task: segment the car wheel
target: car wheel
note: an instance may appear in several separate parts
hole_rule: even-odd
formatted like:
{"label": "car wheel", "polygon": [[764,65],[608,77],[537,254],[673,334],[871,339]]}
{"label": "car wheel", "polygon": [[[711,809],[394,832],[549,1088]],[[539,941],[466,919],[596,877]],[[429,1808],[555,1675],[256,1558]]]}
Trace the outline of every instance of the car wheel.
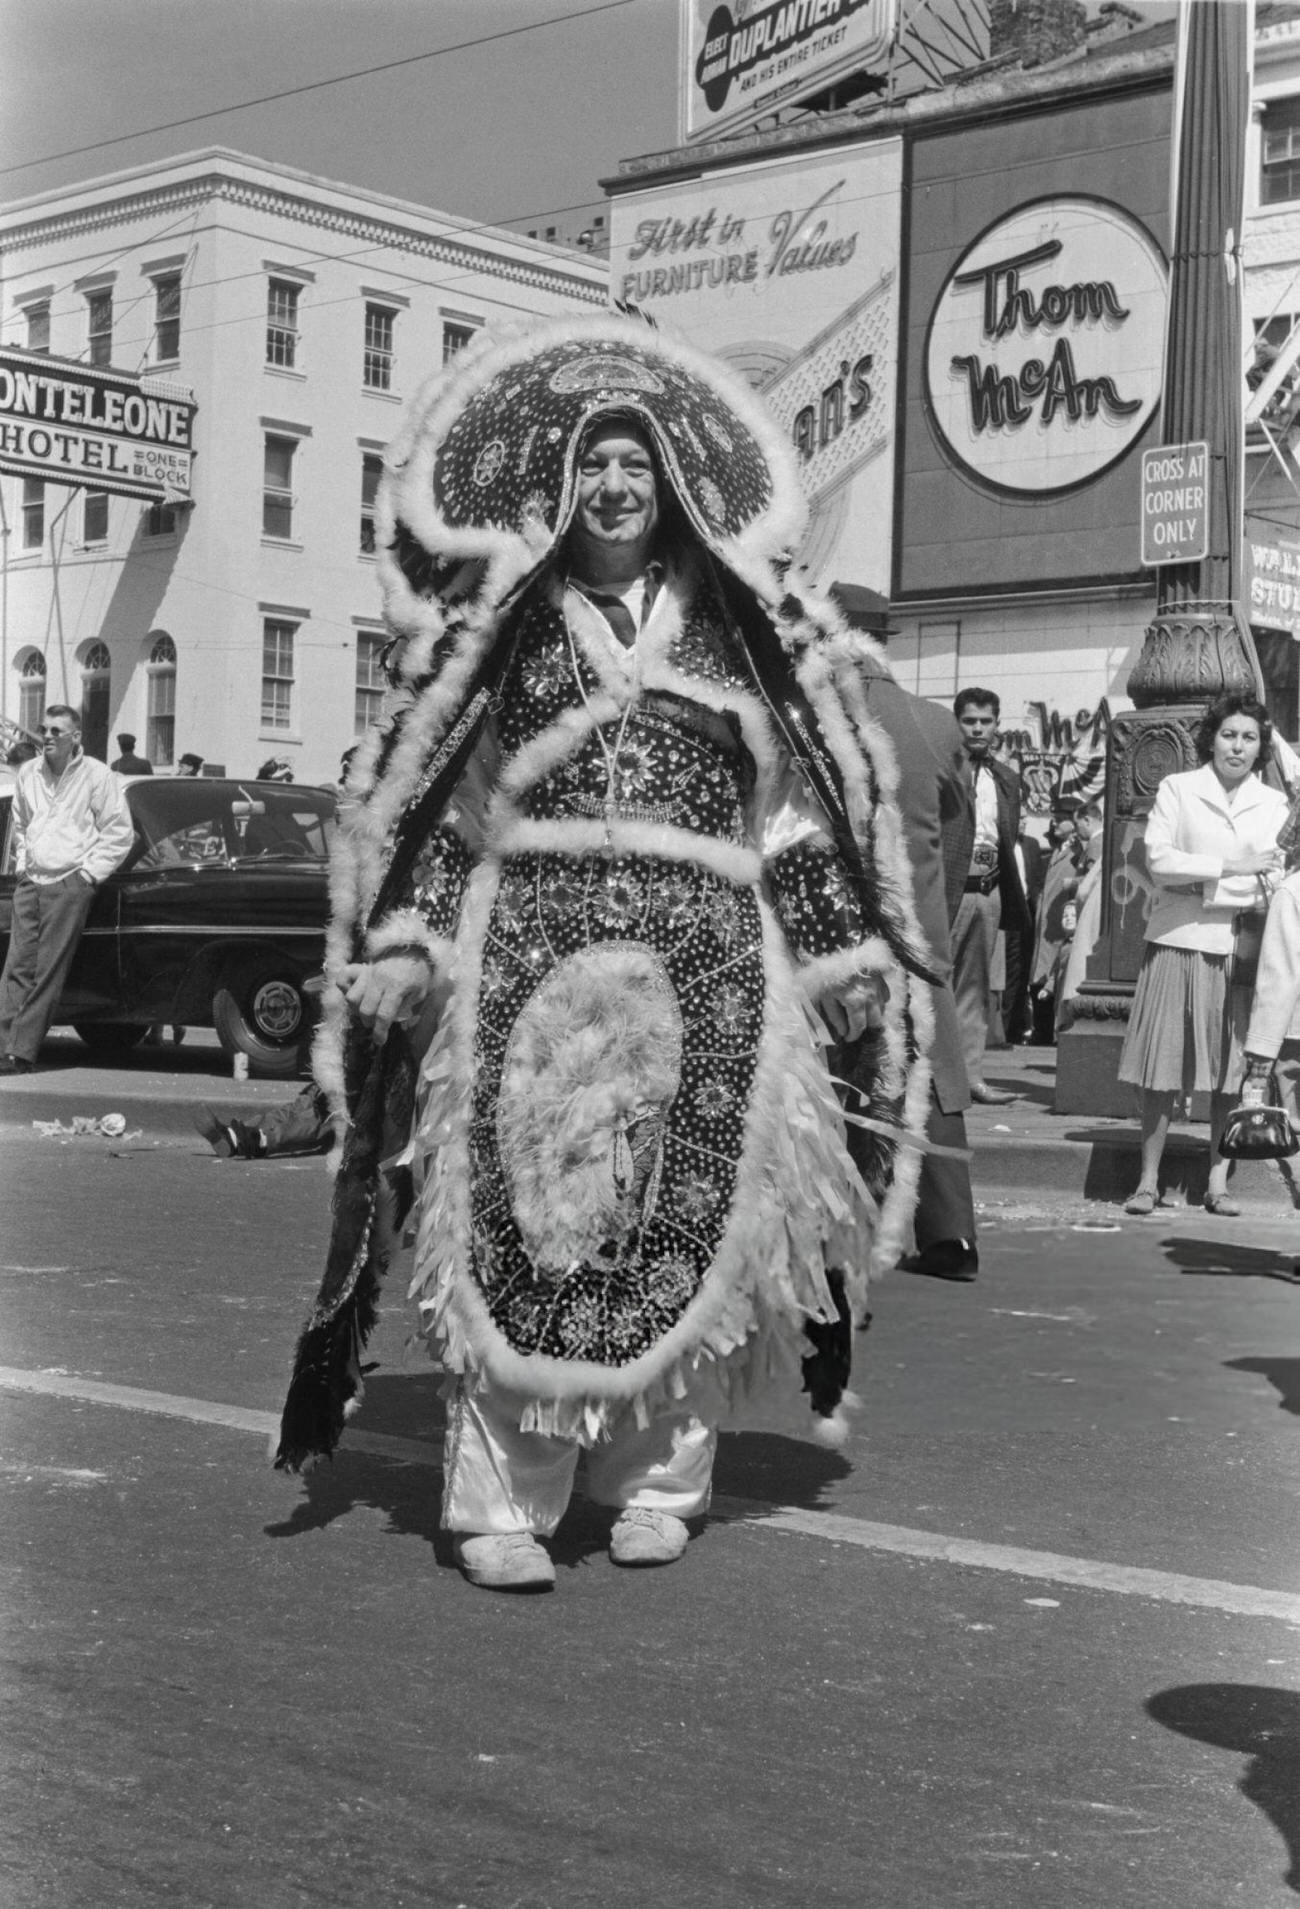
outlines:
{"label": "car wheel", "polygon": [[286,1077],[296,1074],[301,1064],[303,1046],[309,1032],[309,1013],[297,976],[270,957],[245,963],[224,975],[213,997],[213,1024],[224,1049],[231,1054],[244,1053],[255,1070],[267,1075]]}
{"label": "car wheel", "polygon": [[128,1053],[142,1042],[149,1030],[147,1026],[123,1023],[91,1022],[73,1024],[78,1037],[96,1055],[109,1056]]}

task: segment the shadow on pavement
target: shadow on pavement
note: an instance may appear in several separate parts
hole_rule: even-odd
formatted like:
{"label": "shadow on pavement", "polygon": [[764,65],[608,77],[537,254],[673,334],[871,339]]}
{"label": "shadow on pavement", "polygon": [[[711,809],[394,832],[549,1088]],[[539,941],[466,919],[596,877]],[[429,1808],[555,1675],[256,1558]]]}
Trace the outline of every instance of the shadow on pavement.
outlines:
{"label": "shadow on pavement", "polygon": [[[322,1529],[359,1506],[378,1510],[386,1516],[390,1534],[422,1537],[434,1545],[441,1562],[450,1561],[450,1542],[438,1526],[441,1470],[348,1448],[346,1435],[333,1460],[319,1463],[299,1481],[287,1480],[287,1490],[301,1493],[286,1518],[263,1527],[269,1538],[291,1538]],[[823,1505],[828,1488],[853,1470],[843,1454],[797,1439],[767,1434],[723,1434],[714,1468],[714,1489],[718,1496],[811,1510]],[[445,1416],[435,1373],[424,1372],[367,1375],[364,1405],[351,1424],[359,1431],[433,1442],[431,1450],[440,1455]],[[612,1512],[576,1496],[551,1549],[558,1565],[573,1564],[607,1543]]]}
{"label": "shadow on pavement", "polygon": [[824,1504],[826,1491],[833,1483],[849,1476],[853,1468],[842,1453],[798,1439],[763,1433],[724,1433],[719,1442],[712,1481],[716,1495],[758,1501],[765,1504],[816,1510]]}
{"label": "shadow on pavement", "polygon": [[1256,1277],[1275,1279],[1288,1284],[1300,1284],[1289,1257],[1283,1257],[1276,1249],[1243,1246],[1229,1241],[1172,1237],[1162,1242],[1162,1249],[1166,1257],[1185,1275],[1236,1278]]}
{"label": "shadow on pavement", "polygon": [[[298,1480],[288,1479],[287,1490],[301,1493],[287,1519],[263,1527],[269,1537],[287,1538],[322,1529],[359,1506],[377,1509],[387,1515],[390,1534],[420,1536],[433,1543],[437,1534],[441,1471],[348,1447],[347,1432],[333,1459],[320,1462]],[[431,1449],[440,1455],[444,1415],[436,1377],[431,1370],[407,1374],[371,1374],[366,1377],[363,1407],[349,1424],[360,1431],[433,1442]]]}
{"label": "shadow on pavement", "polygon": [[349,1449],[345,1442],[331,1460],[321,1462],[302,1479],[286,1479],[286,1495],[301,1492],[286,1519],[262,1527],[270,1538],[291,1538],[322,1529],[356,1509],[366,1507],[385,1513],[388,1534],[418,1536],[433,1544],[438,1534],[440,1473],[430,1468]]}
{"label": "shadow on pavement", "polygon": [[1253,1759],[1237,1788],[1269,1818],[1286,1842],[1291,1865],[1284,1879],[1294,1893],[1300,1894],[1300,1693],[1268,1686],[1205,1684],[1177,1687],[1157,1693],[1145,1706],[1154,1720],[1173,1732]]}
{"label": "shadow on pavement", "polygon": [[1265,1358],[1261,1356],[1240,1359],[1225,1362],[1225,1369],[1261,1375],[1273,1385],[1279,1394],[1278,1408],[1300,1417],[1300,1359]]}
{"label": "shadow on pavement", "polygon": [[1028,1081],[1021,1077],[1000,1076],[990,1067],[985,1075],[988,1084],[1001,1091],[1013,1094],[1018,1102],[1032,1104],[1050,1111],[1054,1103],[1055,1089],[1053,1081],[1042,1082]]}

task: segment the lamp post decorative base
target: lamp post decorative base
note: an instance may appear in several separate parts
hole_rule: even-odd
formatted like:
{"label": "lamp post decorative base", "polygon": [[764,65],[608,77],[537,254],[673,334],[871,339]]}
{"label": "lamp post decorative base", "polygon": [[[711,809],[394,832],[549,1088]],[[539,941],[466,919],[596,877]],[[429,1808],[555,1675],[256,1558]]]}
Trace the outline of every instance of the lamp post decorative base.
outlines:
{"label": "lamp post decorative base", "polygon": [[[1071,1022],[1058,1039],[1055,1112],[1135,1118],[1138,1105],[1136,1091],[1116,1078],[1137,973],[1141,964],[1151,883],[1143,846],[1146,820],[1164,776],[1197,766],[1195,737],[1209,697],[1221,691],[1201,687],[1195,701],[1173,700],[1115,715],[1108,738],[1103,849],[1104,869],[1100,926],[1081,988],[1070,1004]],[[1159,618],[1146,635],[1166,641]]]}
{"label": "lamp post decorative base", "polygon": [[1175,611],[1159,612],[1145,632],[1143,648],[1128,680],[1127,691],[1137,709],[1144,710],[1156,705],[1207,704],[1222,693],[1256,694],[1256,673],[1231,606],[1204,606],[1192,604]]}

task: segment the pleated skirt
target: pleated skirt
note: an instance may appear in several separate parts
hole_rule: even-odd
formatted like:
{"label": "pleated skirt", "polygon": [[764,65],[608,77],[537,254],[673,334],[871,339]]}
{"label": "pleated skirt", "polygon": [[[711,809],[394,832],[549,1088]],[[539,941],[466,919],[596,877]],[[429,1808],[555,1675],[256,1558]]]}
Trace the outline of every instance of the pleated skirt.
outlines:
{"label": "pleated skirt", "polygon": [[1249,991],[1231,988],[1229,977],[1231,956],[1208,954],[1198,950],[1148,944],[1139,973],[1117,1078],[1153,1092],[1225,1092],[1236,1088],[1243,1070],[1243,1050],[1251,999]]}

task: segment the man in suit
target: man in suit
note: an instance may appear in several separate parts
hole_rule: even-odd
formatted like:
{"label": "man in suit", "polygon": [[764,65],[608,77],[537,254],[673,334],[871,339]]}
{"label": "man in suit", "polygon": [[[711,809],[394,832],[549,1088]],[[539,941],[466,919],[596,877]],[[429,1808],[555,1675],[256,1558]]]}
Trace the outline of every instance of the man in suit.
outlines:
{"label": "man in suit", "polygon": [[1017,775],[993,756],[1000,719],[1000,700],[993,691],[971,686],[958,692],[953,706],[973,778],[975,797],[975,832],[971,858],[952,931],[952,982],[972,1098],[981,1104],[1002,1105],[1016,1097],[991,1088],[982,1078],[987,1038],[990,977],[999,927],[1010,936],[1028,934],[1029,912],[1014,851],[1020,828],[1020,789]]}
{"label": "man in suit", "polygon": [[148,760],[135,754],[136,737],[132,734],[124,732],[115,737],[121,753],[111,765],[113,771],[126,775],[152,775],[152,765]]}
{"label": "man in suit", "polygon": [[[932,991],[935,1031],[931,1055],[932,1083],[925,1133],[936,1145],[952,1150],[965,1151],[964,1109],[971,1103],[955,1006],[948,979],[950,931],[969,870],[974,829],[973,790],[960,728],[946,709],[903,689],[878,659],[864,651],[860,667],[869,713],[887,734],[898,766],[897,796],[911,867],[916,911],[936,970],[945,978]],[[923,1155],[914,1223],[917,1252],[903,1264],[909,1271],[953,1280],[972,1281],[978,1273],[975,1214],[969,1166],[963,1158]],[[882,638],[889,633],[886,601],[856,586],[835,583],[829,593],[851,626]],[[849,1127],[849,1146],[853,1152],[860,1130]]]}

